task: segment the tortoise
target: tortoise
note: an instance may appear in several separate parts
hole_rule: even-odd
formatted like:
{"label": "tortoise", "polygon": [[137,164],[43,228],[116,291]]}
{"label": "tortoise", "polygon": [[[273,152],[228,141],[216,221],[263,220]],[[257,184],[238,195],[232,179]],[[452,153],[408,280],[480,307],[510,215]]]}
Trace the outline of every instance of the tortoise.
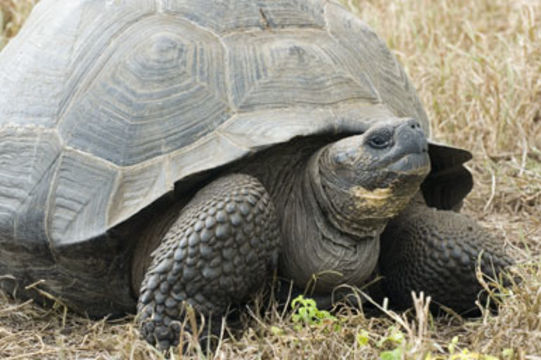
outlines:
{"label": "tortoise", "polygon": [[220,318],[230,305],[245,303],[274,271],[302,291],[310,284],[314,295],[325,298],[339,285],[362,286],[377,273],[383,277],[381,289],[397,307],[410,305],[410,291],[425,291],[437,302],[461,312],[472,308],[480,287],[474,271],[479,258],[482,270],[499,272],[511,262],[494,237],[457,209],[472,187],[472,176],[463,164],[472,157],[468,151],[428,141],[429,120],[403,68],[375,32],[336,2],[321,0],[117,0],[41,0],[19,34],[0,55],[0,270],[3,290],[34,298],[43,290],[63,300],[72,309],[97,317],[137,311],[143,338],[164,348],[177,343],[185,303],[207,317]]}

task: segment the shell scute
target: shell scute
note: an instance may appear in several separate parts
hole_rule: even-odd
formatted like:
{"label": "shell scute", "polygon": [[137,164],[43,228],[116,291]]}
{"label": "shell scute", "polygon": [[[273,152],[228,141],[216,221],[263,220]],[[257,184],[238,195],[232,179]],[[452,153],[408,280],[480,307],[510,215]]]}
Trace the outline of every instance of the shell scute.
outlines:
{"label": "shell scute", "polygon": [[[428,129],[427,118],[401,67],[377,36],[357,19],[331,1],[317,0],[200,0],[139,0],[135,1],[75,0],[66,5],[62,0],[42,0],[18,38],[14,39],[0,56],[0,82],[7,85],[0,89],[0,124],[15,123],[14,127],[43,126],[34,135],[43,135],[46,127],[58,140],[41,153],[54,152],[46,171],[32,169],[22,164],[1,167],[0,178],[0,234],[14,238],[16,221],[21,228],[40,227],[53,247],[87,241],[124,222],[173,189],[176,183],[188,176],[225,165],[273,145],[285,142],[295,137],[326,133],[363,132],[369,124],[386,116],[415,116]],[[43,156],[5,141],[6,154],[22,152],[28,163],[37,163]],[[18,186],[25,189],[19,194],[16,186],[1,192],[21,172],[28,175]],[[40,204],[32,215],[19,203],[36,201]],[[52,30],[42,34],[45,21],[53,24]],[[21,72],[15,58],[27,72]],[[9,91],[19,97],[15,102]],[[40,41],[45,51],[35,45]]]}

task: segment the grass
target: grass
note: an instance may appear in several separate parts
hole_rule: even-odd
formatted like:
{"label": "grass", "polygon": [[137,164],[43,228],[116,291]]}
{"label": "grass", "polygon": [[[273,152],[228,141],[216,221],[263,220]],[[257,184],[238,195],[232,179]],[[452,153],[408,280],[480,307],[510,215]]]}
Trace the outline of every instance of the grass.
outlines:
{"label": "grass", "polygon": [[7,44],[8,40],[17,33],[35,4],[39,0],[0,0],[0,49]]}
{"label": "grass", "polygon": [[[436,139],[470,149],[475,155],[469,166],[476,180],[475,188],[466,201],[464,211],[502,238],[510,252],[520,261],[514,273],[523,281],[502,290],[503,296],[491,299],[500,302],[498,315],[485,311],[479,319],[465,319],[455,316],[434,319],[426,311],[427,299],[417,298],[415,308],[404,314],[387,311],[380,317],[369,317],[360,309],[345,307],[319,321],[298,322],[298,311],[284,313],[273,307],[261,313],[254,310],[246,314],[247,330],[241,335],[222,340],[214,356],[219,359],[239,358],[286,359],[306,358],[315,359],[343,358],[352,359],[541,359],[541,146],[541,2],[537,0],[365,0],[350,0],[347,5],[374,28],[389,45],[406,68],[430,116],[433,135]],[[159,359],[163,356],[140,340],[130,318],[113,321],[92,321],[65,311],[61,306],[47,309],[0,295],[0,359],[83,359]],[[16,33],[35,0],[0,0],[0,46]],[[197,358],[200,354],[192,349],[190,356]]]}

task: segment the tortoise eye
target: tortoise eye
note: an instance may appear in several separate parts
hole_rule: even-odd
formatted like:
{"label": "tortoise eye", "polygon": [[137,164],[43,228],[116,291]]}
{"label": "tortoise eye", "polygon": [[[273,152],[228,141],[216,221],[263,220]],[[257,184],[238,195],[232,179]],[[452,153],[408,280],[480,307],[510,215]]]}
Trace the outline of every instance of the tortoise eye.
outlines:
{"label": "tortoise eye", "polygon": [[390,133],[385,131],[383,132],[379,132],[375,134],[368,139],[368,145],[373,148],[376,149],[383,149],[388,147],[391,145],[392,137]]}

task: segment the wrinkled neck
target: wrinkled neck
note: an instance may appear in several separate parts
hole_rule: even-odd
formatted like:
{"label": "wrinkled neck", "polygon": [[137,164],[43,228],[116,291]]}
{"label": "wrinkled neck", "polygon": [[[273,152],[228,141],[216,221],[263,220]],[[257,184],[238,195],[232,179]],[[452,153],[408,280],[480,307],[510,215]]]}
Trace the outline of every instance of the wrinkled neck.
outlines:
{"label": "wrinkled neck", "polygon": [[302,170],[298,171],[297,178],[284,209],[284,217],[282,223],[282,229],[284,236],[280,268],[283,275],[294,280],[295,284],[300,288],[309,287],[320,293],[332,291],[335,287],[342,284],[361,286],[371,274],[375,268],[379,252],[379,237],[386,223],[371,226],[357,225],[350,219],[342,219],[340,215],[335,213],[323,190],[318,170],[312,166],[313,158],[318,158],[316,153]]}
{"label": "wrinkled neck", "polygon": [[[389,219],[387,216],[382,217],[374,212],[369,213],[363,209],[359,209],[358,205],[350,192],[334,185],[334,178],[329,172],[321,171],[319,158],[324,148],[312,156],[307,165],[303,178],[305,185],[303,189],[307,198],[314,199],[321,213],[335,229],[341,233],[347,234],[351,237],[359,241],[368,241],[378,237],[383,231]],[[343,199],[340,203],[341,208],[337,207],[337,199],[330,199],[330,194]]]}

